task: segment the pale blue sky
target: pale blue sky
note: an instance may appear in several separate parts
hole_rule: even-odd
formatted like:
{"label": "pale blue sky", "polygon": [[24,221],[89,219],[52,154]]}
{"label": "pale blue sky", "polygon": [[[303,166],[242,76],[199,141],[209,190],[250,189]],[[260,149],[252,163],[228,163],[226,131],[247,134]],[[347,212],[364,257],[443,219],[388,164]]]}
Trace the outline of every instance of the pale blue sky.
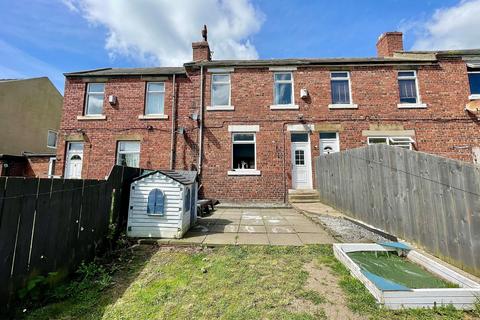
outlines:
{"label": "pale blue sky", "polygon": [[215,51],[214,58],[257,58],[318,57],[354,57],[375,55],[375,43],[381,32],[399,30],[405,32],[405,49],[418,48],[423,49],[480,47],[480,36],[471,30],[480,30],[480,1],[436,0],[362,0],[311,1],[275,0],[240,0],[230,1],[204,0],[193,3],[185,0],[170,1],[164,0],[104,0],[100,1],[88,0],[20,0],[14,1],[0,0],[0,78],[22,78],[40,76],[48,76],[63,93],[63,72],[112,66],[125,67],[180,64],[190,57],[190,41],[200,40],[200,30],[203,23],[210,25],[210,42]]}

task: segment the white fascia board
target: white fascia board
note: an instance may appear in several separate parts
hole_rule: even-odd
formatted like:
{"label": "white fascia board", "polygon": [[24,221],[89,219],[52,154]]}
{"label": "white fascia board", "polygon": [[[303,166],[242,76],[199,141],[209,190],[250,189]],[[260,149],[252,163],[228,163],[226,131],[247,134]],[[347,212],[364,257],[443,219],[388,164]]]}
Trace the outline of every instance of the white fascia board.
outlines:
{"label": "white fascia board", "polygon": [[228,131],[231,132],[257,132],[260,130],[259,125],[229,125],[228,127]]}

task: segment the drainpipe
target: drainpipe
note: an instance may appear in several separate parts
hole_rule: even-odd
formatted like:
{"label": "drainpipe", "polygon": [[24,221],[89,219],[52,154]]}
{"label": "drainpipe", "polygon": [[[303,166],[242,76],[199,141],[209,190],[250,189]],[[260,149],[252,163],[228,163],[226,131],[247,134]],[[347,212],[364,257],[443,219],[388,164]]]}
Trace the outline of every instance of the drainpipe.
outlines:
{"label": "drainpipe", "polygon": [[174,166],[175,150],[175,144],[176,122],[176,75],[174,72],[172,82],[172,108],[171,139],[171,147],[170,166],[170,170],[173,170]]}
{"label": "drainpipe", "polygon": [[203,143],[203,72],[204,68],[201,64],[200,71],[200,104],[199,125],[200,123],[199,130],[199,144],[198,149],[199,147],[198,168],[198,174],[200,177],[202,170],[202,165]]}

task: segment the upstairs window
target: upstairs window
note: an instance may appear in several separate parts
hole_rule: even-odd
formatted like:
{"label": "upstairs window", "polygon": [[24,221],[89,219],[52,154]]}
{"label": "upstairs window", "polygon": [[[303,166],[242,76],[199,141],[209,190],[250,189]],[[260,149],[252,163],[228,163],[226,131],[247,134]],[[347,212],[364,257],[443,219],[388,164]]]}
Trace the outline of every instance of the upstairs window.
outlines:
{"label": "upstairs window", "polygon": [[471,98],[478,99],[480,99],[480,68],[469,68],[468,71],[468,75],[470,90]]}
{"label": "upstairs window", "polygon": [[212,106],[216,107],[223,106],[231,106],[231,89],[230,74],[212,74],[211,95],[211,102]]}
{"label": "upstairs window", "polygon": [[87,87],[86,100],[85,115],[102,115],[103,113],[104,94],[104,90],[105,84],[103,83],[88,83]]}
{"label": "upstairs window", "polygon": [[56,132],[52,130],[48,130],[47,137],[47,147],[50,148],[57,148],[57,132]]}
{"label": "upstairs window", "polygon": [[400,103],[413,104],[419,103],[417,81],[416,71],[398,71],[398,79],[400,98]]}
{"label": "upstairs window", "polygon": [[139,168],[140,150],[140,141],[118,141],[117,161],[117,165]]}
{"label": "upstairs window", "polygon": [[331,92],[332,104],[344,104],[346,105],[351,104],[350,79],[350,75],[349,72],[331,72]]}
{"label": "upstairs window", "polygon": [[368,137],[367,141],[368,145],[377,144],[385,144],[399,147],[411,150],[413,149],[413,144],[416,142],[410,137]]}
{"label": "upstairs window", "polygon": [[164,193],[159,189],[155,188],[150,191],[148,197],[147,210],[147,214],[152,215],[158,215],[163,216],[165,213],[165,207],[164,203],[165,199]]}
{"label": "upstairs window", "polygon": [[278,73],[274,73],[274,105],[293,105],[293,77],[291,72],[280,72]]}
{"label": "upstairs window", "polygon": [[164,113],[165,86],[163,82],[147,82],[146,96],[146,100],[145,115],[163,115]]}
{"label": "upstairs window", "polygon": [[256,170],[256,161],[255,157],[256,153],[255,138],[255,133],[234,133],[232,136],[233,143],[233,147],[232,154],[233,152],[233,157],[232,170]]}

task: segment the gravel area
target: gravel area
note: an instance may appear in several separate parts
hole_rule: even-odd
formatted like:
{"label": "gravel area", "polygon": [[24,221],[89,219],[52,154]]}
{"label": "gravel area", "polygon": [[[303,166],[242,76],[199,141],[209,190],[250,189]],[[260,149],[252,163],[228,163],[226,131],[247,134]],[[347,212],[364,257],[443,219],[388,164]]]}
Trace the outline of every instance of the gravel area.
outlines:
{"label": "gravel area", "polygon": [[308,217],[316,222],[321,224],[338,240],[345,243],[358,243],[385,242],[389,240],[376,233],[370,231],[352,222],[341,217],[336,217],[324,215],[315,214],[311,214],[305,213]]}

